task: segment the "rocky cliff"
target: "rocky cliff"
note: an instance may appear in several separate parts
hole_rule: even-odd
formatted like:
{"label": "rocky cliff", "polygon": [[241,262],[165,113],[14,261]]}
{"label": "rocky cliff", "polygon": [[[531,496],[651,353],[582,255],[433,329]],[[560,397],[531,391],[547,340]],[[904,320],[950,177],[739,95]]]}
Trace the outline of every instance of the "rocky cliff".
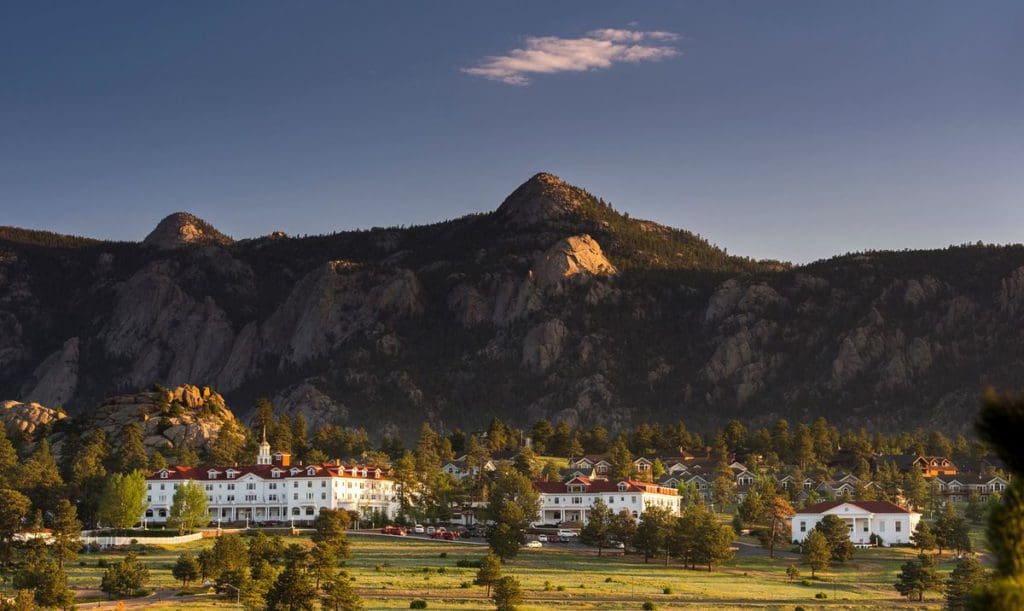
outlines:
{"label": "rocky cliff", "polygon": [[731,417],[809,419],[818,415],[875,426],[967,428],[983,385],[1019,386],[1024,372],[1024,247],[963,246],[933,251],[874,252],[840,256],[801,267],[734,257],[690,232],[630,218],[596,197],[549,174],[537,174],[513,192],[495,211],[426,226],[358,231],[302,238],[275,235],[234,242],[200,219],[179,213],[165,219],[143,243],[117,243],[0,227],[0,397],[65,407],[70,414],[91,410],[112,394],[136,393],[157,383],[172,387],[198,383],[219,389],[238,412],[265,395],[283,410],[304,412],[313,423],[363,424],[373,431],[411,432],[423,418],[439,426],[474,428],[496,415],[521,423],[540,416],[612,426],[631,421],[683,419],[693,426],[712,425]]}

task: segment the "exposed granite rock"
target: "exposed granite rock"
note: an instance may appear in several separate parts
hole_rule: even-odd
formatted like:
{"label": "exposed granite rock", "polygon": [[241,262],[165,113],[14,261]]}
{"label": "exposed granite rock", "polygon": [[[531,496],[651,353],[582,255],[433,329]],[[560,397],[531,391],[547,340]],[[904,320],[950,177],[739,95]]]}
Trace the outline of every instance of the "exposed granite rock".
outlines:
{"label": "exposed granite rock", "polygon": [[144,244],[163,249],[170,249],[193,245],[228,245],[233,241],[215,229],[208,223],[187,212],[177,212],[164,218],[144,240]]}
{"label": "exposed granite rock", "polygon": [[537,372],[545,372],[561,356],[568,331],[562,320],[554,319],[534,326],[527,334],[523,342],[522,365]]}
{"label": "exposed granite rock", "polygon": [[74,337],[67,340],[60,349],[54,352],[43,361],[34,371],[32,377],[22,388],[22,397],[26,401],[55,406],[63,405],[73,398],[78,380],[79,338]]}
{"label": "exposed granite rock", "polygon": [[566,238],[555,244],[540,256],[536,264],[534,277],[538,286],[544,289],[560,285],[563,280],[577,276],[602,275],[611,275],[617,273],[616,269],[605,256],[599,244],[591,236],[584,234]]}
{"label": "exposed granite rock", "polygon": [[7,435],[13,435],[20,432],[30,436],[36,433],[39,428],[61,419],[65,418],[65,413],[33,402],[28,403],[9,400],[0,402],[0,420],[6,428]]}
{"label": "exposed granite rock", "polygon": [[543,172],[535,175],[515,190],[501,205],[496,212],[509,226],[523,227],[545,222],[564,216],[579,208],[582,202],[581,194],[575,189],[556,176]]}

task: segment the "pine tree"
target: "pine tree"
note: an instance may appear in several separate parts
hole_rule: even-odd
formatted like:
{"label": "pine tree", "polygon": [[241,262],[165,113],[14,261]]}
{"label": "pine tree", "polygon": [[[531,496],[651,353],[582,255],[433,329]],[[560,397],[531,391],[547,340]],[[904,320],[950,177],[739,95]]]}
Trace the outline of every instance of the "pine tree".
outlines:
{"label": "pine tree", "polygon": [[650,507],[642,513],[633,542],[635,548],[644,555],[645,564],[652,557],[656,557],[660,554],[665,553],[665,561],[668,561],[667,545],[674,516],[667,508],[657,507]]}
{"label": "pine tree", "polygon": [[183,552],[178,558],[172,570],[172,575],[182,582],[183,587],[188,587],[188,584],[200,577],[201,569],[199,562],[191,552]]}
{"label": "pine tree", "polygon": [[0,488],[8,487],[12,487],[16,484],[15,477],[18,461],[17,453],[6,433],[6,428],[0,425]]}
{"label": "pine tree", "polygon": [[29,498],[17,491],[9,488],[0,488],[0,559],[5,567],[10,565],[15,536],[21,529],[22,523],[28,515],[31,507],[31,502]]}
{"label": "pine tree", "polygon": [[501,577],[501,566],[499,557],[490,551],[482,560],[475,579],[474,583],[478,585],[484,585],[488,588],[486,596],[490,598],[491,588]]}
{"label": "pine tree", "polygon": [[148,465],[148,459],[143,440],[142,428],[137,424],[133,422],[126,425],[121,431],[121,440],[118,452],[117,470],[122,473],[146,469]]}
{"label": "pine tree", "polygon": [[810,566],[812,573],[812,578],[816,576],[817,571],[826,569],[830,566],[832,555],[828,541],[823,533],[816,529],[812,529],[803,543],[802,550],[802,561]]}
{"label": "pine tree", "polygon": [[920,520],[917,526],[911,536],[911,541],[917,549],[923,553],[936,547],[936,538],[929,525],[926,521]]}
{"label": "pine tree", "polygon": [[343,572],[324,584],[325,593],[321,600],[322,608],[328,611],[361,611],[364,607],[362,601],[352,586],[349,577]]}
{"label": "pine tree", "polygon": [[965,556],[958,561],[956,566],[947,579],[945,591],[947,606],[951,611],[965,611],[972,606],[971,598],[974,591],[985,583],[987,579],[985,570],[979,561],[970,556]]}
{"label": "pine tree", "polygon": [[602,551],[608,544],[613,514],[604,501],[598,498],[591,508],[587,522],[580,531],[579,538],[581,543],[598,547],[598,556],[602,556]]}
{"label": "pine tree", "polygon": [[51,511],[55,508],[57,500],[61,494],[64,483],[47,439],[43,438],[29,457],[22,465],[19,472],[19,489],[30,498],[35,508],[46,511]]}
{"label": "pine tree", "polygon": [[510,576],[504,576],[495,585],[493,597],[496,605],[496,611],[515,611],[518,605],[522,604],[523,598],[519,581]]}
{"label": "pine tree", "polygon": [[921,553],[916,561],[912,560],[903,564],[894,586],[899,593],[912,599],[915,594],[918,601],[923,601],[924,592],[938,588],[942,582],[935,569],[934,563],[931,556]]}
{"label": "pine tree", "polygon": [[75,559],[81,546],[81,536],[82,524],[77,518],[77,508],[66,499],[62,499],[58,502],[52,525],[52,539],[51,548],[59,569],[63,570],[65,563]]}
{"label": "pine tree", "polygon": [[831,555],[831,560],[839,562],[844,562],[852,558],[854,548],[849,538],[849,529],[846,522],[842,519],[835,515],[826,515],[826,516],[815,525],[815,530],[819,531],[824,535],[829,547]]}

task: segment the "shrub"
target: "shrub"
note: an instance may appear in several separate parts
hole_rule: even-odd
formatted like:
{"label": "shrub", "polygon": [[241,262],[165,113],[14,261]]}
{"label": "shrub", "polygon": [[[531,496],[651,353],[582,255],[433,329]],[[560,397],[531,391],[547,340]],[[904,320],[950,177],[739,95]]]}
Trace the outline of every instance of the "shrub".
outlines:
{"label": "shrub", "polygon": [[551,591],[552,587],[551,583],[548,579],[544,583],[544,591]]}
{"label": "shrub", "polygon": [[415,599],[410,602],[409,607],[411,609],[424,609],[428,608],[427,600],[421,599]]}
{"label": "shrub", "polygon": [[460,568],[480,568],[482,561],[480,560],[460,559],[456,562],[456,566]]}
{"label": "shrub", "polygon": [[467,589],[471,587],[471,583],[467,581],[464,581],[460,583],[460,588],[465,589]]}
{"label": "shrub", "polygon": [[565,586],[563,585],[560,585],[556,586],[556,591],[560,592],[564,592],[565,590]]}
{"label": "shrub", "polygon": [[819,592],[815,594],[815,598],[818,599],[825,599],[827,598],[827,594],[823,592]]}
{"label": "shrub", "polygon": [[663,587],[663,594],[669,595],[673,593],[673,591],[671,587],[666,587]]}
{"label": "shrub", "polygon": [[446,558],[448,557],[448,553],[446,552],[442,552],[440,553],[439,554],[439,558]]}
{"label": "shrub", "polygon": [[612,577],[606,577],[605,582],[606,583],[611,583],[614,581]]}
{"label": "shrub", "polygon": [[807,579],[803,579],[801,582],[802,587],[803,586],[807,586],[808,587],[812,585],[811,581]]}
{"label": "shrub", "polygon": [[643,611],[655,611],[657,608],[654,602],[650,601],[645,601],[642,606]]}
{"label": "shrub", "polygon": [[446,567],[442,567],[444,566],[437,568],[437,572],[440,574],[445,574],[447,571]]}

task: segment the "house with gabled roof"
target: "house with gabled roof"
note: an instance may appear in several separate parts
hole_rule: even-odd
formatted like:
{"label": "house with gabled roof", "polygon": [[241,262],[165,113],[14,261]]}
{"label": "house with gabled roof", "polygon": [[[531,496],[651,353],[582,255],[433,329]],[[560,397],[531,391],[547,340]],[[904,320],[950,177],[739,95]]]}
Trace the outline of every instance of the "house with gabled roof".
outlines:
{"label": "house with gabled roof", "polygon": [[794,514],[791,523],[793,542],[802,542],[820,521],[828,515],[836,515],[846,523],[849,529],[850,539],[855,545],[871,545],[874,539],[884,545],[906,544],[910,542],[910,538],[920,519],[921,514],[887,501],[865,501],[838,500],[818,503],[805,507]]}
{"label": "house with gabled roof", "polygon": [[595,503],[600,499],[615,513],[625,512],[635,519],[639,519],[645,510],[652,507],[663,507],[675,515],[679,514],[679,497],[676,489],[649,482],[632,480],[612,481],[605,479],[592,479],[584,477],[576,477],[566,482],[535,481],[533,485],[540,497],[540,512],[536,520],[544,524],[559,524],[567,522],[586,524]]}

